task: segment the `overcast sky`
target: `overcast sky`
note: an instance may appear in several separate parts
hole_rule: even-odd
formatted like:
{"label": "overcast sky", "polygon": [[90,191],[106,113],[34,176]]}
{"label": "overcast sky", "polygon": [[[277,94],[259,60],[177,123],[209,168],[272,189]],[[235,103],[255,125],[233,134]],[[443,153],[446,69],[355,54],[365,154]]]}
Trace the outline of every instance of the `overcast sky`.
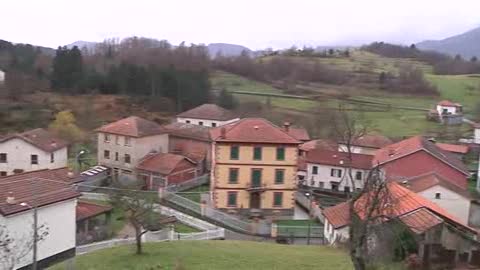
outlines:
{"label": "overcast sky", "polygon": [[188,43],[206,43],[220,42],[240,44],[255,49],[270,47],[283,48],[292,45],[357,45],[362,43],[380,40],[407,44],[427,39],[439,39],[464,32],[480,25],[480,1],[476,0],[330,0],[296,0],[290,1],[268,0],[127,0],[83,0],[79,1],[61,0],[1,0],[0,11],[0,38],[8,41],[54,47],[71,43],[78,40],[93,41],[101,41],[105,38],[114,37],[142,36],[168,40],[175,45],[184,40]]}

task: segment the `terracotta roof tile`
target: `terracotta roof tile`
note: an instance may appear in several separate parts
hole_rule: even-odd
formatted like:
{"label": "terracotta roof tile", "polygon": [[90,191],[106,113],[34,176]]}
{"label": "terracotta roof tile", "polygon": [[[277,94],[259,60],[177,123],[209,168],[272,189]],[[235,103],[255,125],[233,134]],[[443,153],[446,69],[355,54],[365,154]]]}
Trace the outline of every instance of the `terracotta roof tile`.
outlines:
{"label": "terracotta roof tile", "polygon": [[14,134],[3,136],[5,137],[0,138],[0,142],[4,142],[14,138],[17,138],[25,141],[45,151],[50,153],[68,146],[67,142],[59,138],[53,134],[42,128],[37,128],[39,129],[35,129],[21,133]]}
{"label": "terracotta roof tile", "polygon": [[295,138],[300,141],[309,141],[310,139],[310,135],[309,135],[307,130],[303,128],[291,127],[289,127],[288,134],[289,134]]}
{"label": "terracotta roof tile", "polygon": [[62,167],[64,168],[52,169],[46,169],[15,174],[3,177],[0,178],[3,181],[15,181],[24,179],[35,178],[53,179],[56,181],[61,181],[68,184],[72,184],[77,183],[83,181],[82,177],[77,174],[73,173],[68,167]]}
{"label": "terracotta roof tile", "polygon": [[166,132],[163,128],[156,123],[136,116],[131,116],[103,126],[97,129],[96,131],[105,133],[114,134],[133,137],[143,137],[155,135],[162,134]]}
{"label": "terracotta roof tile", "polygon": [[443,220],[437,216],[427,209],[422,208],[402,216],[401,215],[400,219],[403,223],[411,229],[414,233],[421,234],[434,227],[444,222]]}
{"label": "terracotta roof tile", "polygon": [[181,161],[185,160],[189,161],[192,165],[193,168],[196,163],[192,160],[184,156],[175,154],[167,153],[156,153],[154,154],[150,154],[143,158],[141,162],[137,165],[137,169],[142,170],[159,173],[163,175],[168,175],[175,170]]}
{"label": "terracotta roof tile", "polygon": [[[358,146],[378,149],[384,147],[393,143],[393,141],[387,137],[381,135],[377,135],[369,134],[358,138],[350,143],[354,146]],[[345,144],[343,143],[345,142],[340,142],[341,143]]]}
{"label": "terracotta roof tile", "polygon": [[113,208],[110,206],[101,205],[89,202],[79,200],[77,203],[76,210],[76,220],[77,222],[83,220],[97,216],[111,211]]}
{"label": "terracotta roof tile", "polygon": [[458,103],[454,103],[451,101],[447,100],[443,100],[439,102],[438,101],[438,105],[443,106],[449,107],[447,106],[453,107],[457,107],[462,106],[462,105]]}
{"label": "terracotta roof tile", "polygon": [[[267,120],[260,118],[245,118],[234,123],[228,124],[221,127],[210,129],[211,138],[218,142],[234,142],[257,143],[289,144],[298,144],[302,143],[289,134],[282,128],[276,126]],[[225,133],[223,137],[222,133],[222,129]]]}
{"label": "terracotta roof tile", "polygon": [[170,135],[178,137],[189,138],[204,141],[211,142],[209,127],[202,126],[191,124],[184,123],[180,123],[176,122],[177,123],[173,123],[166,125],[162,126],[165,131]]}
{"label": "terracotta roof tile", "polygon": [[401,181],[402,185],[413,191],[417,193],[428,189],[435,186],[439,185],[467,198],[471,197],[469,191],[465,190],[454,184],[450,181],[444,177],[434,172],[431,172],[426,174],[414,177]]}
{"label": "terracotta roof tile", "polygon": [[348,202],[344,202],[331,207],[329,207],[324,209],[323,214],[330,224],[336,229],[349,225],[350,221],[349,212],[349,204]]}
{"label": "terracotta roof tile", "polygon": [[443,143],[436,143],[437,146],[441,149],[448,152],[456,153],[460,154],[464,154],[468,153],[469,149],[468,146],[464,145],[449,144]]}
{"label": "terracotta roof tile", "polygon": [[[309,163],[328,165],[341,167],[345,167],[349,166],[349,162],[348,153],[344,152],[324,150],[322,149],[315,149],[308,152],[305,160]],[[373,156],[369,155],[352,153],[352,162],[351,167],[358,169],[363,169],[367,170],[372,168],[372,160]]]}
{"label": "terracotta roof tile", "polygon": [[215,104],[204,104],[189,110],[181,113],[177,115],[177,117],[188,118],[203,119],[212,120],[225,121],[234,119],[238,117],[234,113]]}
{"label": "terracotta roof tile", "polygon": [[308,152],[314,149],[323,149],[333,151],[337,151],[338,149],[338,145],[336,142],[329,140],[324,140],[318,139],[316,140],[312,140],[304,143],[299,146],[300,150]]}
{"label": "terracotta roof tile", "polygon": [[[376,151],[374,156],[373,163],[381,165],[392,161],[397,159],[414,153],[418,151],[425,151],[448,165],[453,168],[459,171],[468,176],[470,175],[468,168],[455,156],[441,149],[432,142],[429,141],[421,136],[416,136],[387,146],[380,149]],[[418,166],[428,166],[428,164],[418,164]]]}

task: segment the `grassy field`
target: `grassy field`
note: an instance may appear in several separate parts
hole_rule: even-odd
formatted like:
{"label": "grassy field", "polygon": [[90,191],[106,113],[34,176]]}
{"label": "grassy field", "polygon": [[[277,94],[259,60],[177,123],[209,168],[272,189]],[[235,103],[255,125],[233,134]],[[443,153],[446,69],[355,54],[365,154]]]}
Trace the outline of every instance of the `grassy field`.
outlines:
{"label": "grassy field", "polygon": [[[100,251],[86,255],[78,256],[75,261],[75,269],[90,270],[119,270],[124,269],[135,270],[158,269],[173,270],[178,269],[199,270],[228,270],[232,269],[239,270],[264,270],[269,269],[284,270],[308,270],[312,269],[323,270],[352,270],[351,262],[347,254],[340,250],[328,247],[314,246],[297,246],[241,241],[180,241],[151,244],[145,244],[145,255],[134,255],[134,246],[124,246]],[[51,268],[51,270],[58,270],[65,269],[65,265],[61,264]]]}

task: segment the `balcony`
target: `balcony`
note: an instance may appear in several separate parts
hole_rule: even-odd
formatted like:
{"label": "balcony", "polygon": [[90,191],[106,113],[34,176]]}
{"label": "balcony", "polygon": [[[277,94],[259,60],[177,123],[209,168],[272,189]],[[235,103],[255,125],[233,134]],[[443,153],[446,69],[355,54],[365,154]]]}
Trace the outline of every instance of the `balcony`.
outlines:
{"label": "balcony", "polygon": [[267,188],[267,187],[264,183],[263,185],[261,184],[248,183],[246,189],[249,192],[262,192],[266,190]]}

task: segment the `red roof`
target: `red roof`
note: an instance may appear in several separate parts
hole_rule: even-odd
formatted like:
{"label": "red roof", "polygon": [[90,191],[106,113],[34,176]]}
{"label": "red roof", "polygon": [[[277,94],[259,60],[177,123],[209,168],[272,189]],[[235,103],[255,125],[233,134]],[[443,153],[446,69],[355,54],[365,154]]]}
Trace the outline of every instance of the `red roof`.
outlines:
{"label": "red roof", "polygon": [[458,103],[454,103],[448,100],[443,100],[438,103],[438,105],[448,107],[461,107],[462,105]]}
{"label": "red roof", "polygon": [[338,150],[338,145],[335,141],[316,139],[318,140],[312,140],[304,143],[299,146],[300,150],[307,152],[310,151],[314,149],[323,149],[327,150],[336,151]]}
{"label": "red roof", "polygon": [[[465,230],[476,233],[476,231],[464,224],[456,217],[450,214],[445,210],[434,203],[395,182],[390,182],[387,186],[387,190],[384,191],[388,196],[385,203],[385,207],[379,210],[380,212],[375,215],[384,220],[387,219],[401,218],[405,216],[421,209],[427,209],[436,216],[448,222],[454,223]],[[349,215],[349,201],[344,203],[324,209],[323,213],[325,217],[334,228],[340,228],[349,225],[350,220]],[[365,211],[372,202],[370,194],[366,193],[355,202],[355,211],[360,218],[365,218]],[[436,225],[436,221],[430,218],[415,219],[415,228],[429,228]],[[410,220],[414,217],[410,217],[406,219],[411,224],[414,222]],[[381,194],[377,196],[383,196]]]}
{"label": "red roof", "polygon": [[373,156],[369,155],[362,154],[352,153],[352,163],[353,164],[349,165],[349,158],[347,152],[332,151],[321,149],[315,149],[308,152],[306,158],[306,162],[311,163],[343,167],[351,166],[353,168],[359,169],[363,169],[367,170],[372,168],[372,160]]}
{"label": "red roof", "polygon": [[161,134],[165,133],[165,130],[156,123],[136,116],[131,116],[103,126],[96,130],[98,132],[134,137],[143,137]]}
{"label": "red roof", "polygon": [[197,140],[210,142],[211,140],[210,136],[209,127],[196,125],[192,124],[182,123],[177,122],[166,125],[162,126],[169,135],[182,138],[187,138]]}
{"label": "red roof", "polygon": [[411,190],[417,193],[438,185],[448,189],[466,198],[470,198],[470,193],[466,190],[465,190],[454,184],[450,181],[444,177],[433,172],[431,172],[426,174],[414,177],[401,181],[402,184]]}
{"label": "red roof", "polygon": [[44,169],[40,170],[21,173],[3,177],[0,178],[3,181],[15,181],[25,179],[34,178],[53,179],[56,181],[60,181],[68,184],[72,184],[77,183],[83,181],[83,180],[79,175],[74,173],[67,167],[55,169]]}
{"label": "red roof", "polygon": [[202,119],[222,121],[232,120],[233,119],[238,118],[234,113],[215,104],[204,104],[189,110],[181,113],[177,115],[177,117],[188,118]]}
{"label": "red roof", "polygon": [[256,143],[290,144],[300,144],[301,142],[288,133],[283,129],[262,118],[245,118],[234,123],[228,124],[221,127],[210,129],[211,138],[218,142],[233,142]]}
{"label": "red roof", "polygon": [[[0,205],[0,213],[4,216],[6,216],[28,210],[34,206],[40,207],[79,197],[81,194],[74,190],[70,183],[67,183],[63,180],[52,176],[44,178],[31,174],[26,173],[9,177],[0,178]],[[7,203],[7,197],[11,197],[15,199],[10,203]],[[23,206],[19,204],[26,203],[27,205]]]}
{"label": "red roof", "polygon": [[437,146],[441,149],[445,151],[451,152],[453,153],[464,154],[468,153],[469,149],[468,146],[464,145],[449,144],[443,143],[436,143]]}
{"label": "red roof", "polygon": [[[376,164],[381,165],[417,152],[420,151],[424,151],[448,165],[453,168],[468,176],[470,175],[468,168],[458,158],[447,152],[441,149],[432,142],[427,140],[421,136],[416,136],[387,146],[380,149],[376,151],[374,156],[373,163]],[[418,164],[418,166],[428,166],[428,164]]]}
{"label": "red roof", "polygon": [[192,166],[190,167],[195,167],[196,163],[192,160],[184,156],[175,154],[165,153],[157,153],[153,154],[149,154],[137,165],[137,169],[142,170],[159,173],[163,175],[168,175],[174,171],[181,162],[185,160],[189,162]]}
{"label": "red roof", "polygon": [[76,210],[76,222],[90,218],[112,211],[113,208],[111,206],[101,205],[89,202],[79,200],[77,203]]}
{"label": "red roof", "polygon": [[407,214],[400,217],[400,220],[415,233],[421,234],[438,225],[444,222],[443,220],[427,209],[423,208],[419,209]]}
{"label": "red roof", "polygon": [[[392,144],[392,140],[387,137],[380,135],[375,135],[371,134],[373,135],[365,135],[358,138],[353,141],[352,141],[351,145],[354,146],[358,146],[378,149],[386,146]],[[344,144],[346,143],[344,142],[339,142]]]}
{"label": "red roof", "polygon": [[50,153],[63,148],[69,144],[67,142],[57,137],[51,133],[44,129],[40,128],[35,129],[21,133],[13,134],[5,136],[0,138],[0,142],[4,142],[14,138],[18,138],[27,142],[38,148]]}
{"label": "red roof", "polygon": [[289,134],[295,138],[300,141],[309,141],[310,139],[310,137],[307,130],[303,128],[289,127],[288,131],[288,135]]}

